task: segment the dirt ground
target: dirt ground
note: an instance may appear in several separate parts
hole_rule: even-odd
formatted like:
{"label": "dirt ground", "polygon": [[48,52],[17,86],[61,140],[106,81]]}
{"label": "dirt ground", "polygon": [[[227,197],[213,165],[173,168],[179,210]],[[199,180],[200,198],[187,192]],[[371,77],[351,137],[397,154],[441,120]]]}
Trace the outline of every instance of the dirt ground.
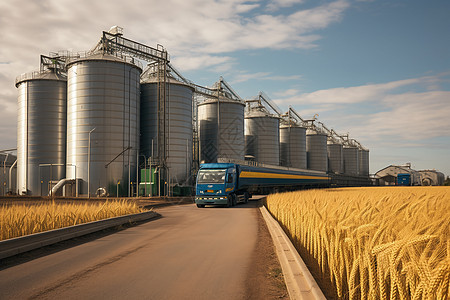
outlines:
{"label": "dirt ground", "polygon": [[247,286],[247,299],[289,299],[289,295],[285,285],[284,279],[281,267],[276,254],[274,245],[266,224],[259,210],[256,211],[258,222],[258,238],[256,247],[249,271]]}

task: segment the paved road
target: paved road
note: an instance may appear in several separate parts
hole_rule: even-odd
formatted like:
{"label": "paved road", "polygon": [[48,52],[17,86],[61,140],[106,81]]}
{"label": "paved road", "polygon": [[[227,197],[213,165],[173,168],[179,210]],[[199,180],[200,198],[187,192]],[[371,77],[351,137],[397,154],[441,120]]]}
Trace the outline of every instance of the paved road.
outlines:
{"label": "paved road", "polygon": [[192,205],[185,205],[156,209],[164,217],[133,227],[84,243],[7,268],[0,271],[0,299],[26,299],[30,298],[47,299],[241,299],[247,298],[245,284],[249,269],[252,252],[255,248],[257,237],[257,210],[255,201],[232,208],[209,208],[199,209]]}

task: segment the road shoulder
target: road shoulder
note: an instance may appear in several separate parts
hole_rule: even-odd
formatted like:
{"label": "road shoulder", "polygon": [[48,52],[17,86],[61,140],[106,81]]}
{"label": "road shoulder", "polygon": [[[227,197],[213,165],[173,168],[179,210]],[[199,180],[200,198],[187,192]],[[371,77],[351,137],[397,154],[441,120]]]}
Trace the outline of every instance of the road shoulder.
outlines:
{"label": "road shoulder", "polygon": [[[246,299],[289,299],[289,295],[285,284],[281,266],[278,260],[274,245],[266,224],[259,210],[260,209],[255,209],[256,218],[258,225],[258,233],[257,241],[248,272],[246,287]],[[257,207],[261,203],[258,200]]]}

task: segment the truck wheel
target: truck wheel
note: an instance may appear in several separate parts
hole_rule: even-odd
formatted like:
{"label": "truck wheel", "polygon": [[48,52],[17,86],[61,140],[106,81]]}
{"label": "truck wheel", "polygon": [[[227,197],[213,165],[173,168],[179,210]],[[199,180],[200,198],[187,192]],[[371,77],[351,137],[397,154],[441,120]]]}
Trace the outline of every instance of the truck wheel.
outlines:
{"label": "truck wheel", "polygon": [[197,204],[197,207],[199,208],[203,208],[206,206],[203,204]]}
{"label": "truck wheel", "polygon": [[228,195],[227,198],[227,203],[226,207],[229,208],[233,206],[233,201],[231,195]]}
{"label": "truck wheel", "polygon": [[237,204],[237,197],[234,193],[232,196],[232,206],[236,206]]}

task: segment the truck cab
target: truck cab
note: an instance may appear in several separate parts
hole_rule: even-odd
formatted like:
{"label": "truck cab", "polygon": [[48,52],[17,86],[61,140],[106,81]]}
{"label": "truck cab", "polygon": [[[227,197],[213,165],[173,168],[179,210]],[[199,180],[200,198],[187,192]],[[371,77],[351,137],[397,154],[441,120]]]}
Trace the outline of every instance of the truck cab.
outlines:
{"label": "truck cab", "polygon": [[236,205],[237,202],[246,202],[246,200],[243,193],[241,196],[238,190],[239,170],[239,165],[228,163],[209,163],[207,164],[202,164],[198,173],[197,176],[195,201],[198,207],[202,208],[206,205],[223,205],[229,207]]}

